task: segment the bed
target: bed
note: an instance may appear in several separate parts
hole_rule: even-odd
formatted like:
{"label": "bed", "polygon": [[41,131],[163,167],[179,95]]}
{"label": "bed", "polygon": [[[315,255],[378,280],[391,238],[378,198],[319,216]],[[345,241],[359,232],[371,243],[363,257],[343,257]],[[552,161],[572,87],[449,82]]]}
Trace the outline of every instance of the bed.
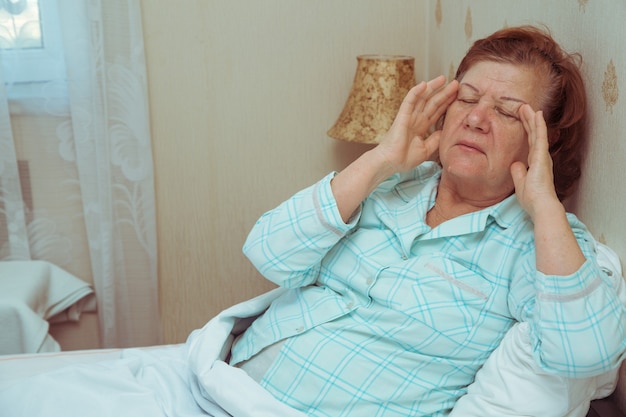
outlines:
{"label": "bed", "polygon": [[[0,409],[3,417],[36,416],[181,416],[304,416],[300,412],[292,409],[274,399],[242,370],[227,364],[227,356],[234,337],[255,317],[265,310],[272,300],[287,290],[278,288],[224,310],[201,328],[192,332],[185,343],[141,348],[93,350],[0,356]],[[623,397],[621,393],[611,395],[616,388],[624,390],[618,382],[618,370],[591,378],[568,379],[544,373],[531,358],[531,348],[527,323],[514,325],[477,375],[476,380],[451,413],[452,417],[501,417],[522,415],[548,417],[621,416],[616,403]],[[626,304],[626,290],[619,259],[608,247],[600,244],[598,261],[612,275],[617,290]]]}

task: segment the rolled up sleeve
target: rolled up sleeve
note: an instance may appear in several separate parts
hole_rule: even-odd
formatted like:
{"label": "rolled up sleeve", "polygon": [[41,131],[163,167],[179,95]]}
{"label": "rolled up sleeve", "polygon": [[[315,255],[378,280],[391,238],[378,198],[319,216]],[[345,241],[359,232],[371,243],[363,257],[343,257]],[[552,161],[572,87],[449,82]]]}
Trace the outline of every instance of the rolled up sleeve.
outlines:
{"label": "rolled up sleeve", "polygon": [[596,375],[617,367],[623,358],[626,350],[625,309],[616,291],[615,286],[611,285],[606,274],[593,260],[587,260],[577,272],[568,276],[551,276],[537,272],[535,283],[536,297],[534,310],[531,321],[535,356],[539,363],[548,370],[571,377],[583,377]]}

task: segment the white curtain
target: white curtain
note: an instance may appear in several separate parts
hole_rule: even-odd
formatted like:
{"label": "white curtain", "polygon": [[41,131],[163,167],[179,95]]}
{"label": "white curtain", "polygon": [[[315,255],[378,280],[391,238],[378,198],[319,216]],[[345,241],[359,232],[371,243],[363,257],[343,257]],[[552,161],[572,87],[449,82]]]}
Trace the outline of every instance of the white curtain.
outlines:
{"label": "white curtain", "polygon": [[[158,312],[157,252],[153,166],[150,140],[146,74],[139,0],[39,0],[40,6],[47,2],[57,6],[50,15],[41,14],[45,28],[45,16],[56,16],[62,53],[48,58],[50,69],[61,69],[56,78],[30,84],[15,80],[15,74],[25,74],[28,62],[5,52],[31,46],[19,40],[20,32],[8,47],[5,39],[0,85],[0,260],[47,260],[94,284],[102,347],[146,346],[162,342]],[[28,37],[28,27],[20,34]],[[11,38],[5,30],[0,36]],[[22,0],[3,3],[26,3]]]}

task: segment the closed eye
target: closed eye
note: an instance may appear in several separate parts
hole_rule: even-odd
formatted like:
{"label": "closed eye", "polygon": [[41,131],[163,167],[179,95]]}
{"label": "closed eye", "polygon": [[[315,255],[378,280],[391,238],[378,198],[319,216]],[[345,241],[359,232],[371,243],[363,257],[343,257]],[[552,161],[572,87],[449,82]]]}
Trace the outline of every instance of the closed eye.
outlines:
{"label": "closed eye", "polygon": [[498,107],[495,108],[495,109],[497,113],[498,113],[508,118],[510,118],[514,120],[520,120],[517,114],[513,113]]}

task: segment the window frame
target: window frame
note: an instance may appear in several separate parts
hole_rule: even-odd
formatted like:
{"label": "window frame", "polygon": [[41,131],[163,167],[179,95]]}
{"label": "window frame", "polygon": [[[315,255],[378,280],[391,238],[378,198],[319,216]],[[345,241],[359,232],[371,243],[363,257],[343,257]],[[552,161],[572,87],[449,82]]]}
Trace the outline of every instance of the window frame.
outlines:
{"label": "window frame", "polygon": [[5,87],[7,87],[7,95],[10,100],[24,99],[36,96],[35,92],[40,85],[54,80],[62,82],[63,86],[60,90],[64,91],[67,77],[64,56],[60,18],[56,0],[38,0],[41,26],[42,48],[8,49],[0,50],[0,55]]}

